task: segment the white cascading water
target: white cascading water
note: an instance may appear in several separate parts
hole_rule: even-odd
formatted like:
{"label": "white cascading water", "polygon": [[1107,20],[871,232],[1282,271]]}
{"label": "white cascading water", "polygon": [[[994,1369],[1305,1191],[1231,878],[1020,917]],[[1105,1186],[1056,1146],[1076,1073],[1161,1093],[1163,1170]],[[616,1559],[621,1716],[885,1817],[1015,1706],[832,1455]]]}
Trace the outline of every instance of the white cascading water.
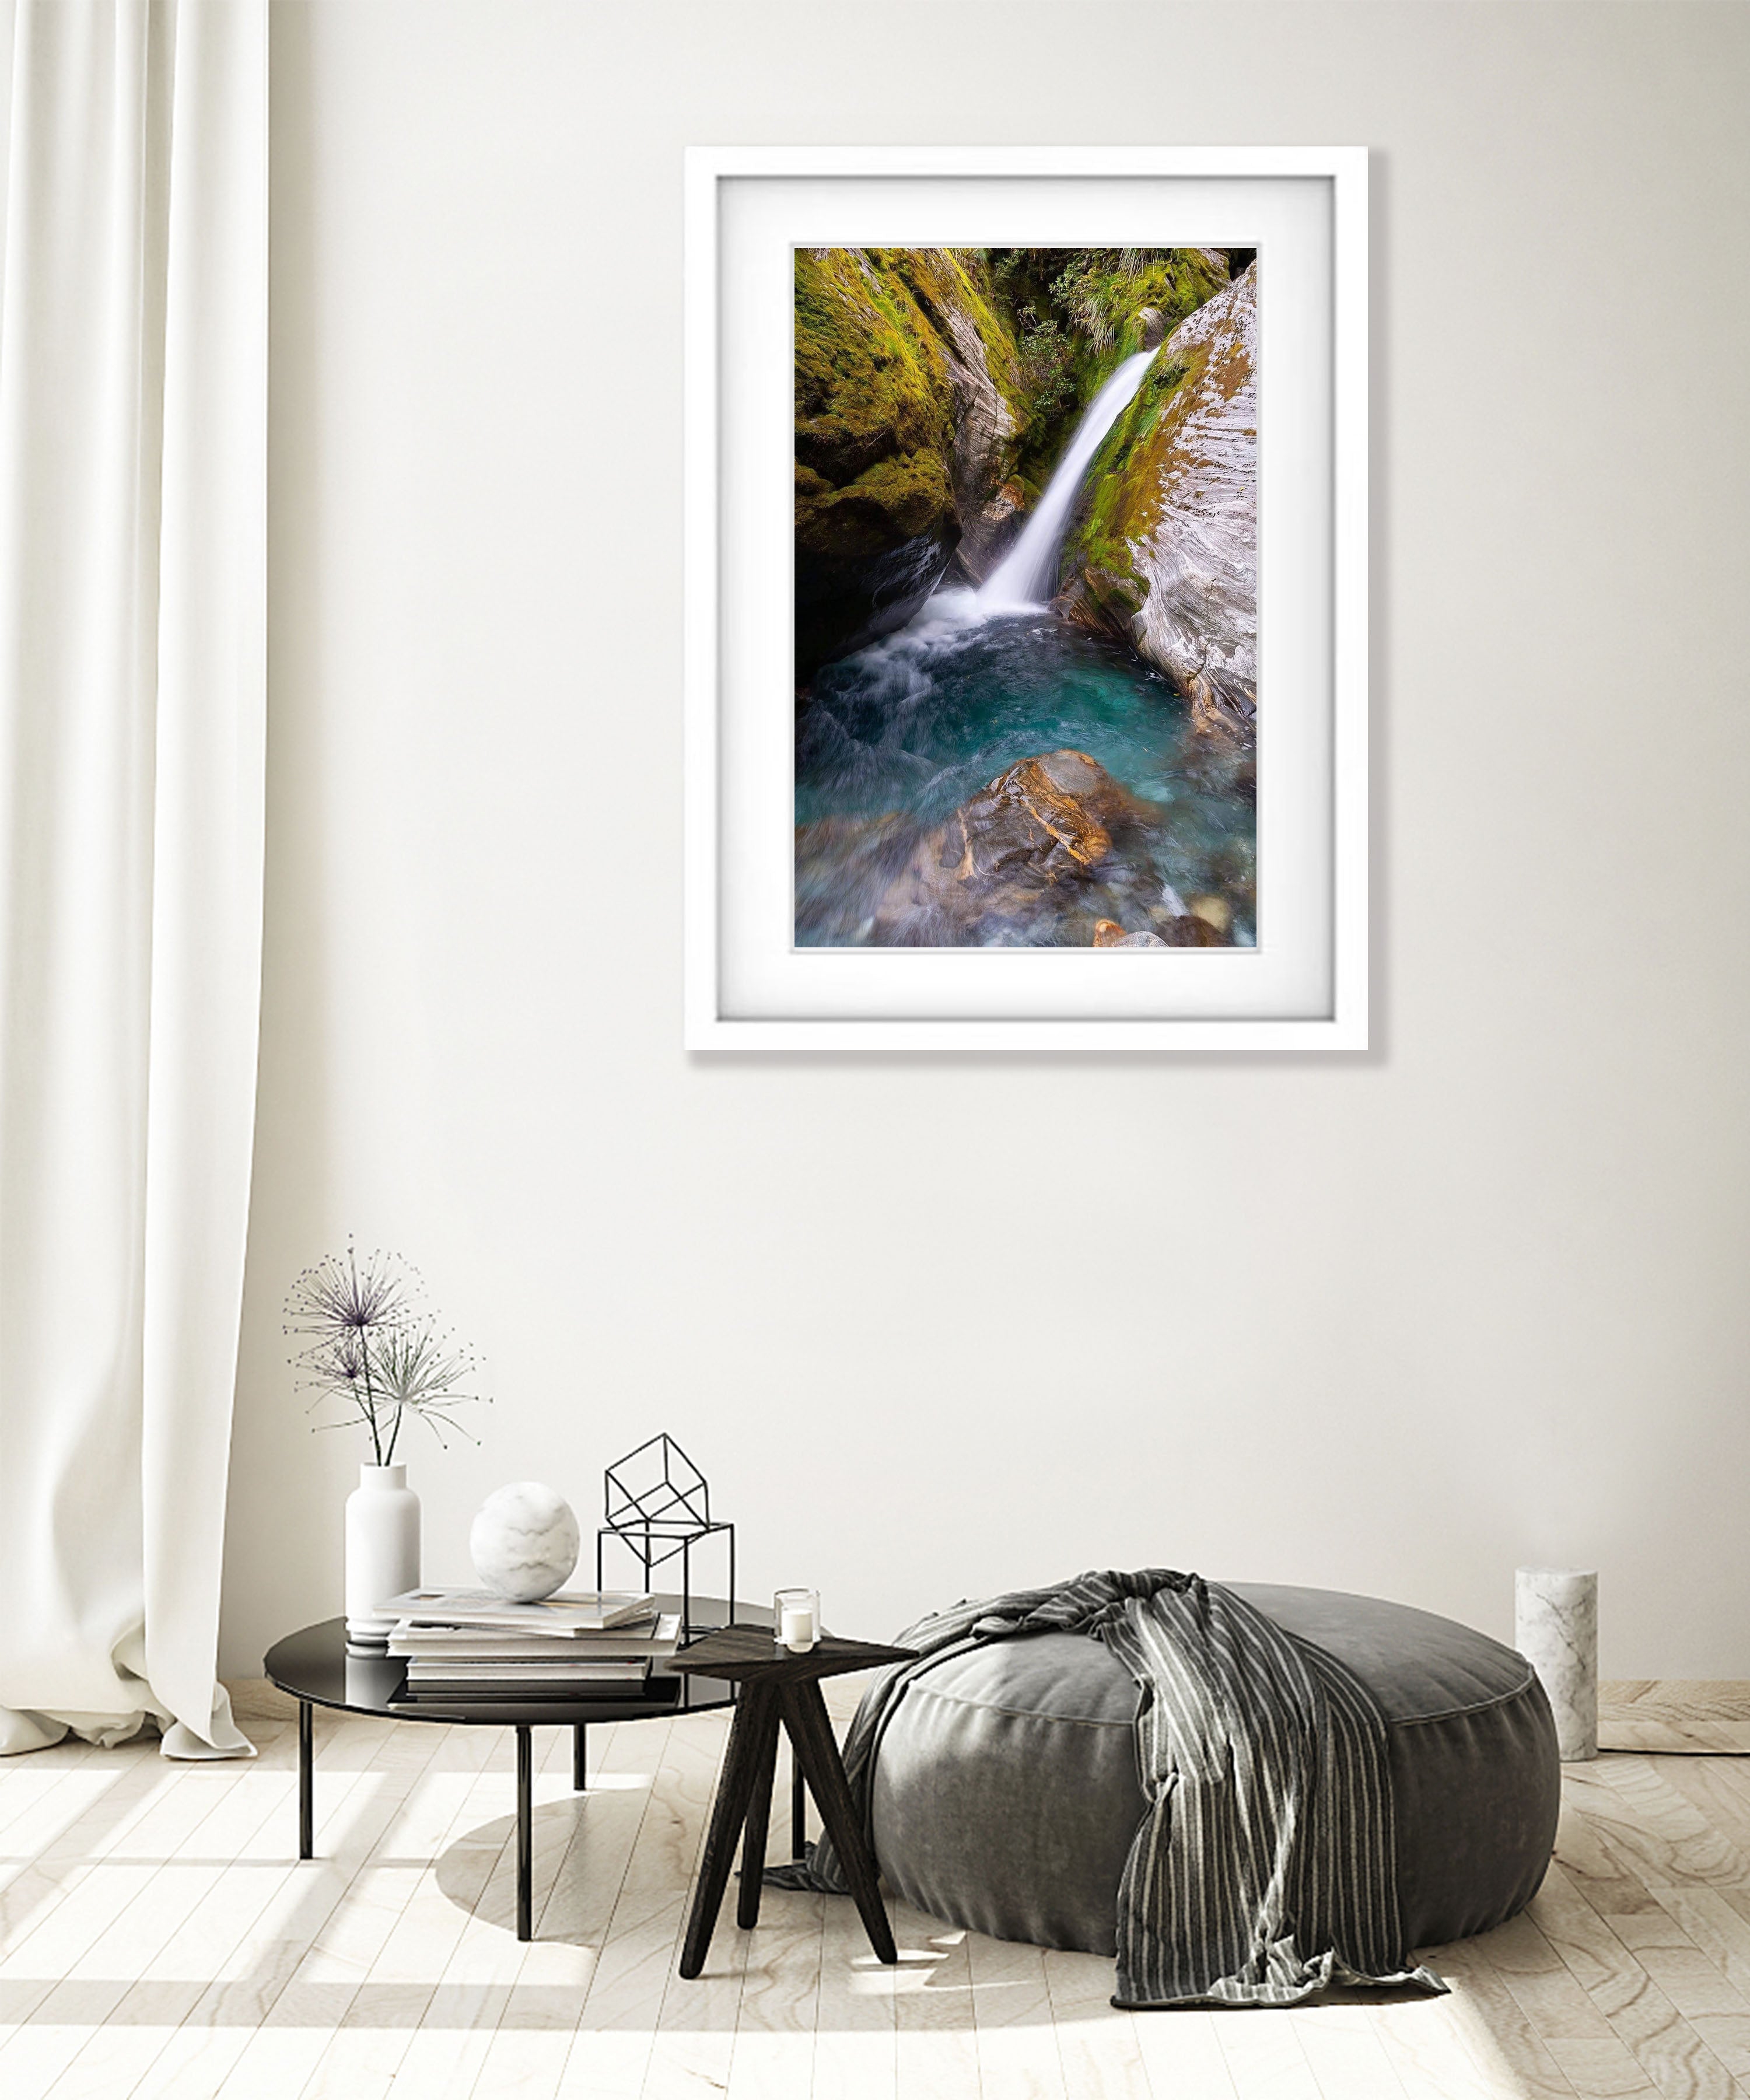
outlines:
{"label": "white cascading water", "polygon": [[1047,602],[1055,593],[1062,545],[1072,506],[1088,466],[1102,439],[1135,397],[1156,351],[1143,350],[1121,364],[1095,396],[1059,466],[1013,547],[976,593],[981,614],[1034,606]]}

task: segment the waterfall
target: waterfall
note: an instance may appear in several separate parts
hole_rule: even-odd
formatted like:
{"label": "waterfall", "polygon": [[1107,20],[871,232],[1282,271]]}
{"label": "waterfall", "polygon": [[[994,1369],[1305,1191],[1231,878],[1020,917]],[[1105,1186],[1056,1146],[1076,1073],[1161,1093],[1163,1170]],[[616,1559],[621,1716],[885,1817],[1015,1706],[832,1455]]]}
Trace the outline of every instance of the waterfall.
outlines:
{"label": "waterfall", "polygon": [[1039,604],[1055,594],[1059,563],[1069,513],[1092,457],[1104,438],[1134,398],[1156,351],[1145,349],[1118,365],[1093,399],[1043,495],[1008,554],[980,588],[976,596],[981,611],[996,611]]}

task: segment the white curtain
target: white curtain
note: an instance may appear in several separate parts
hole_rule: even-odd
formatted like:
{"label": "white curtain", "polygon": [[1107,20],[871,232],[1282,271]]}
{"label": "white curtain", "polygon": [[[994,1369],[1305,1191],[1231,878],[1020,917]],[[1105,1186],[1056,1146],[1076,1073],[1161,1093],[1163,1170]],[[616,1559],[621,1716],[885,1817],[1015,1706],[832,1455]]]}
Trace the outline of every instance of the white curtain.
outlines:
{"label": "white curtain", "polygon": [[170,1755],[248,1754],[215,1674],[223,1511],[241,1295],[256,1071],[262,880],[267,360],[267,0],[17,0],[0,319],[0,1753],[40,1746],[71,1728],[108,1743],[155,1719]]}

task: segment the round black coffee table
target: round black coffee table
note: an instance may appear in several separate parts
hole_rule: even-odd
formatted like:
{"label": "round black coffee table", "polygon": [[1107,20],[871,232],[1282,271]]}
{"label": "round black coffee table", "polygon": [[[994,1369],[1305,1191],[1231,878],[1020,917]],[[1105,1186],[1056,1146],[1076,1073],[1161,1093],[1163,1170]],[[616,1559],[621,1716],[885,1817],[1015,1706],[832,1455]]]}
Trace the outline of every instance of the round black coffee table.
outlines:
{"label": "round black coffee table", "polygon": [[[580,1793],[586,1789],[588,1726],[716,1710],[734,1704],[738,1687],[730,1682],[672,1670],[665,1658],[656,1661],[640,1696],[616,1694],[590,1699],[493,1703],[472,1701],[441,1706],[405,1699],[405,1662],[379,1654],[347,1653],[344,1620],[337,1617],[304,1628],[276,1643],[264,1658],[264,1674],[276,1687],[298,1701],[299,1859],[314,1857],[314,1705],[415,1722],[514,1727],[517,1744],[517,1930],[519,1940],[531,1938],[533,1728],[566,1725],[573,1730],[573,1786]],[[689,1599],[695,1639],[726,1624],[771,1629],[772,1612],[749,1604],[694,1596]],[[794,1850],[801,1851],[802,1783],[797,1770],[792,1804]],[[679,1612],[684,1607],[679,1595],[657,1597],[659,1611]]]}

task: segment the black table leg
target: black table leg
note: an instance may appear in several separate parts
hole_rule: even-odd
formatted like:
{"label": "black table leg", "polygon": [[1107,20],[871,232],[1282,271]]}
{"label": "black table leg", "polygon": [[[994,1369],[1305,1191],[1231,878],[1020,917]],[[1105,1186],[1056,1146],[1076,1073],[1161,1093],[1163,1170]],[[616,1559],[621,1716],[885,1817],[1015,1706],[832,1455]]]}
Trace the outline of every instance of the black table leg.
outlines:
{"label": "black table leg", "polygon": [[897,1962],[897,1949],[879,1888],[877,1872],[865,1842],[818,1683],[782,1683],[778,1689],[783,1719],[827,1833],[831,1838],[878,1959],[886,1965]]}
{"label": "black table leg", "polygon": [[313,1707],[309,1701],[300,1701],[298,1714],[299,1859],[305,1861],[313,1858],[314,1814],[313,1785]]}
{"label": "black table leg", "polygon": [[756,1776],[756,1747],[774,1712],[774,1696],[769,1687],[755,1682],[744,1687],[737,1701],[724,1767],[719,1782],[679,1965],[681,1978],[694,1979],[701,1973],[752,1793]]}
{"label": "black table leg", "polygon": [[746,1815],[742,1872],[737,1909],[737,1922],[743,1929],[752,1929],[758,1921],[771,1802],[774,1788],[779,1718],[776,1700],[767,1700],[759,1735],[752,1742],[753,1782]]}
{"label": "black table leg", "polygon": [[532,1753],[531,1726],[517,1726],[517,1936],[520,1941],[528,1942],[532,1937]]}
{"label": "black table leg", "polygon": [[573,1726],[573,1792],[582,1792],[587,1789],[587,1724],[580,1723]]}
{"label": "black table leg", "polygon": [[793,1861],[801,1862],[804,1858],[806,1851],[805,1791],[801,1762],[791,1748],[791,1851]]}

